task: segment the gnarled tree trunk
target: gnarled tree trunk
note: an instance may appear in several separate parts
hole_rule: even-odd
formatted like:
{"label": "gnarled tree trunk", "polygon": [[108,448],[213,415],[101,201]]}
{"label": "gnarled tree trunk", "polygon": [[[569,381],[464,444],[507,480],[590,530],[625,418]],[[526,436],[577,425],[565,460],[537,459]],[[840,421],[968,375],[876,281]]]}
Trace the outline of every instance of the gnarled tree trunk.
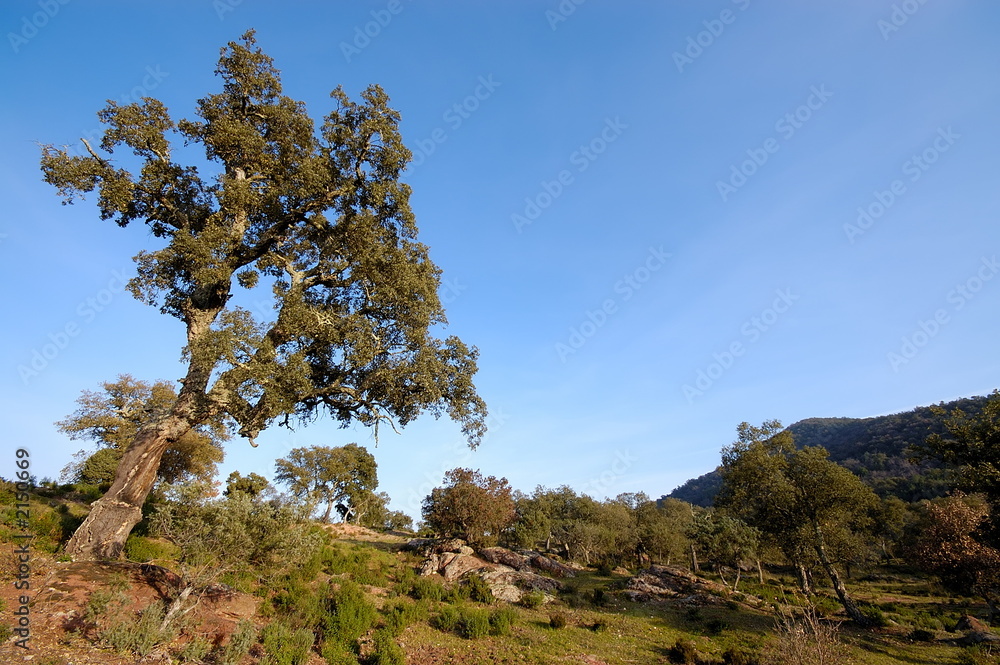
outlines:
{"label": "gnarled tree trunk", "polygon": [[872,626],[872,621],[862,613],[848,593],[835,567],[829,558],[825,549],[825,542],[819,524],[814,524],[814,530],[816,537],[815,550],[847,614],[854,622],[863,627],[868,627]]}
{"label": "gnarled tree trunk", "polygon": [[118,466],[112,486],[105,495],[92,504],[91,511],[67,544],[66,552],[75,559],[119,558],[131,529],[143,518],[141,508],[155,481],[162,455],[169,445],[191,428],[191,423],[175,414],[177,410],[176,405],[174,412],[163,420],[140,430],[125,452]]}

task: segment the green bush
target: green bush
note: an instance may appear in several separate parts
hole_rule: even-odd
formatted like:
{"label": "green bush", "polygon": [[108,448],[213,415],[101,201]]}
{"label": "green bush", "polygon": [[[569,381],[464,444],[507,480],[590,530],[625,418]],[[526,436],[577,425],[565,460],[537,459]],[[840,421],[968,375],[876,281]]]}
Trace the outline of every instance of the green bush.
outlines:
{"label": "green bush", "polygon": [[374,652],[369,662],[373,665],[405,665],[406,659],[403,651],[396,642],[394,636],[387,631],[383,630],[379,630],[374,633],[373,642]]}
{"label": "green bush", "polygon": [[504,636],[509,634],[518,617],[516,610],[509,607],[504,607],[492,611],[489,616],[490,633],[495,636]]}
{"label": "green bush", "polygon": [[935,640],[935,636],[933,632],[920,628],[912,630],[908,637],[910,640],[922,642],[929,642]]}
{"label": "green bush", "polygon": [[249,620],[243,619],[238,623],[227,644],[220,650],[216,660],[217,665],[237,665],[246,656],[257,639],[257,632],[255,626]]}
{"label": "green bush", "polygon": [[358,658],[349,648],[341,643],[335,641],[331,641],[324,644],[321,651],[321,655],[326,661],[328,665],[358,665]]}
{"label": "green bush", "polygon": [[426,604],[403,601],[398,601],[393,604],[387,605],[381,610],[384,617],[384,629],[394,636],[400,635],[406,627],[427,617],[427,609]]}
{"label": "green bush", "polygon": [[693,642],[682,639],[678,639],[673,646],[668,649],[667,655],[670,662],[683,665],[691,665],[697,662],[697,650]]}
{"label": "green bush", "polygon": [[462,613],[460,631],[461,636],[467,639],[474,639],[484,637],[490,634],[491,630],[490,614],[487,610],[469,607],[464,609]]}
{"label": "green bush", "polygon": [[520,602],[523,607],[530,609],[534,609],[541,606],[545,601],[545,594],[540,591],[532,591],[522,595]]}
{"label": "green bush", "polygon": [[888,620],[883,611],[878,607],[874,605],[866,605],[859,608],[862,614],[866,617],[873,627],[884,627],[888,625]]}
{"label": "green bush", "polygon": [[556,629],[560,629],[564,628],[567,624],[567,620],[565,614],[559,613],[552,613],[549,618],[549,623],[550,627]]}
{"label": "green bush", "polygon": [[469,576],[467,580],[468,597],[475,602],[490,604],[496,601],[489,584],[481,577],[475,574]]}
{"label": "green bush", "polygon": [[132,534],[128,538],[125,545],[124,550],[125,557],[129,560],[135,562],[142,563],[170,558],[175,549],[164,543],[155,541],[149,538]]}
{"label": "green bush", "polygon": [[182,662],[193,662],[197,663],[203,661],[205,657],[209,654],[212,648],[212,644],[207,640],[199,636],[186,644],[177,654],[177,658]]}
{"label": "green bush", "polygon": [[440,601],[446,596],[446,590],[441,584],[427,577],[417,577],[413,582],[408,594],[417,600],[426,600]]}
{"label": "green bush", "polygon": [[306,628],[294,629],[282,621],[276,621],[267,625],[261,632],[261,642],[264,648],[265,656],[261,661],[261,665],[304,665],[308,660],[315,637],[312,631]]}
{"label": "green bush", "polygon": [[174,633],[169,628],[161,631],[160,626],[164,616],[163,608],[160,603],[154,603],[141,611],[138,616],[127,616],[114,620],[106,630],[101,633],[101,639],[117,651],[133,653],[141,657],[148,655],[158,645],[173,639]]}
{"label": "green bush", "polygon": [[965,648],[960,654],[958,658],[958,665],[1000,665],[1000,649],[996,649],[988,645],[981,644]]}
{"label": "green bush", "polygon": [[718,618],[714,618],[707,621],[705,625],[706,631],[711,635],[715,636],[720,634],[729,627],[726,622]]}
{"label": "green bush", "polygon": [[324,639],[339,641],[345,644],[353,644],[374,625],[378,615],[376,609],[356,583],[345,580],[336,590],[331,591],[327,601],[327,613],[322,622]]}
{"label": "green bush", "polygon": [[452,632],[457,630],[461,623],[462,617],[462,613],[458,607],[451,605],[446,605],[433,620],[434,627],[444,632]]}

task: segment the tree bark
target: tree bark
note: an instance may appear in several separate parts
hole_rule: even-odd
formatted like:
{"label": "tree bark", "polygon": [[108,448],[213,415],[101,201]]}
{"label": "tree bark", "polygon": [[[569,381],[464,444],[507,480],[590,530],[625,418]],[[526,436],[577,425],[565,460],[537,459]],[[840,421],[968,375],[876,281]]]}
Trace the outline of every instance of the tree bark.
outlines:
{"label": "tree bark", "polygon": [[815,549],[826,572],[847,614],[854,622],[863,627],[870,627],[873,623],[862,613],[848,593],[835,567],[827,555],[825,548],[825,542],[819,524],[814,524],[814,531],[816,536]]}
{"label": "tree bark", "polygon": [[695,548],[694,544],[690,544],[690,553],[691,569],[693,573],[697,574],[699,571],[699,567]]}
{"label": "tree bark", "polygon": [[169,445],[190,429],[191,425],[184,419],[172,414],[160,422],[141,429],[125,452],[117,468],[113,484],[105,495],[92,504],[91,511],[67,544],[66,553],[77,560],[108,558],[113,559],[119,558],[131,529],[143,518],[141,508],[155,481],[162,455]]}
{"label": "tree bark", "polygon": [[794,565],[795,566],[800,588],[803,594],[808,597],[813,595],[813,591],[809,574],[802,562],[797,560]]}

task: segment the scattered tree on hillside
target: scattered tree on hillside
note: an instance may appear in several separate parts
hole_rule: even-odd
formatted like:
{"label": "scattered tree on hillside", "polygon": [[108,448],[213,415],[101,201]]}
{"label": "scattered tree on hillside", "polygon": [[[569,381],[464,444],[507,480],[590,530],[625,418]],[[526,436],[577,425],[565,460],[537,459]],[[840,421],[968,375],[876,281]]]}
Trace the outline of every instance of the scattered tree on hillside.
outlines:
{"label": "scattered tree on hillside", "polygon": [[[56,423],[57,427],[72,438],[89,440],[98,443],[99,449],[77,464],[72,464],[63,471],[64,480],[98,485],[112,482],[117,468],[128,446],[142,428],[155,422],[168,412],[178,396],[169,382],[161,381],[151,384],[122,373],[115,382],[103,382],[101,392],[85,390],[77,400],[78,409],[65,419]],[[215,418],[189,430],[167,446],[155,477],[158,482],[169,484],[211,479],[224,455],[221,444],[230,437],[220,418]]]}
{"label": "scattered tree on hillside", "polygon": [[322,520],[327,523],[335,505],[342,504],[349,510],[341,515],[347,522],[351,516],[358,522],[359,509],[367,503],[375,500],[374,492],[378,484],[376,460],[365,448],[353,443],[338,447],[313,446],[293,449],[286,458],[277,460],[275,464],[275,481],[287,485],[292,495],[314,506],[322,504],[326,505]]}
{"label": "scattered tree on hillside", "polygon": [[[444,413],[460,424],[471,446],[477,445],[485,430],[485,405],[472,384],[478,352],[455,337],[436,339],[431,329],[447,321],[438,294],[441,274],[420,242],[409,202],[410,188],[399,180],[411,156],[400,140],[398,115],[379,86],[368,87],[357,104],[339,87],[331,93],[335,106],[317,130],[303,103],[283,95],[279,72],[249,32],[223,49],[216,71],[223,83],[221,92],[198,99],[195,120],[173,121],[162,102],[148,97],[130,105],[111,102],[97,115],[106,127],[99,146],[84,141],[87,156],[72,156],[65,147],[42,146],[41,169],[66,204],[97,189],[100,216],[123,227],[137,221],[148,225],[157,247],[137,254],[138,274],[127,286],[135,297],[184,322],[186,369],[176,401],[137,432],[125,452],[112,485],[68,543],[67,552],[75,557],[118,556],[153,484],[165,450],[192,429],[225,417],[250,441],[270,425],[310,421],[325,411],[342,424],[405,426],[423,412]],[[180,164],[174,145],[202,146],[206,158],[199,163]],[[273,314],[238,306],[264,294],[273,298]]]}
{"label": "scattered tree on hillside", "polygon": [[[993,545],[1000,546],[1000,392],[994,390],[978,415],[970,415],[960,409],[953,410],[945,422],[950,436],[934,435],[929,436],[924,445],[915,448],[915,452],[920,458],[934,457],[948,464],[959,467],[961,471],[961,486],[968,491],[982,494],[992,503],[994,528],[990,537]],[[941,416],[945,415],[944,409],[937,406],[935,412]]]}
{"label": "scattered tree on hillside", "polygon": [[717,504],[773,540],[801,570],[804,566],[802,558],[808,548],[814,552],[850,618],[860,625],[870,625],[870,620],[862,614],[843,584],[829,544],[832,538],[847,541],[838,532],[850,533],[864,529],[870,520],[870,513],[878,505],[877,498],[854,474],[829,460],[826,449],[812,446],[796,451],[790,434],[776,421],[768,421],[758,428],[743,422],[738,428],[738,440],[723,450],[723,485]]}
{"label": "scattered tree on hillside", "polygon": [[435,532],[442,535],[461,538],[476,546],[486,546],[495,545],[503,532],[512,524],[516,516],[511,489],[506,478],[485,477],[477,470],[457,468],[446,472],[443,486],[433,489],[422,503],[422,517],[426,524]]}
{"label": "scattered tree on hillside", "polygon": [[990,609],[991,619],[1000,616],[1000,550],[982,543],[981,531],[990,522],[990,507],[980,496],[967,496],[959,492],[950,497],[925,504],[925,519],[919,524],[918,538],[912,549],[914,560],[924,569],[940,576],[944,584],[959,593],[979,595],[985,599]]}
{"label": "scattered tree on hillside", "polygon": [[740,520],[712,510],[706,510],[697,514],[690,524],[687,535],[693,540],[701,555],[701,561],[711,561],[724,585],[730,586],[725,576],[725,569],[732,570],[734,574],[733,589],[737,591],[741,577],[743,564],[749,561],[758,559],[760,531],[746,524]]}
{"label": "scattered tree on hillside", "polygon": [[271,487],[269,481],[261,475],[251,472],[247,476],[243,476],[237,471],[233,471],[228,477],[226,483],[226,488],[223,492],[224,496],[233,496],[237,493],[242,493],[246,495],[251,499],[255,499]]}

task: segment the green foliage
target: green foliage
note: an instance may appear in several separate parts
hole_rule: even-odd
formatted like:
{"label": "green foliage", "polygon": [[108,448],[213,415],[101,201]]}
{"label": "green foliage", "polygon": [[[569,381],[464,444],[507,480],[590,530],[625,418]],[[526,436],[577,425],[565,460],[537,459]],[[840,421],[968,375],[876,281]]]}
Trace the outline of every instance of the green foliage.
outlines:
{"label": "green foliage", "polygon": [[518,617],[517,611],[510,607],[502,607],[491,611],[489,616],[490,634],[496,636],[501,636],[508,635],[516,622]]}
{"label": "green foliage", "polygon": [[523,607],[530,609],[534,609],[541,606],[545,601],[545,594],[540,591],[532,591],[522,595],[520,602]]}
{"label": "green foliage", "polygon": [[[101,392],[84,391],[77,400],[78,410],[56,425],[73,439],[84,439],[97,443],[101,448],[79,463],[69,465],[62,474],[71,481],[98,486],[111,482],[125,450],[135,437],[141,427],[151,420],[165,415],[177,399],[177,394],[170,382],[162,381],[151,384],[123,373],[113,382],[103,382]],[[215,475],[217,465],[223,458],[222,443],[230,437],[221,419],[215,418],[199,424],[172,442],[164,452],[157,473],[158,482],[168,484],[189,482],[196,479],[209,480]]]}
{"label": "green foliage", "polygon": [[422,505],[422,518],[436,533],[466,539],[474,546],[491,546],[497,543],[502,532],[515,522],[516,514],[511,488],[505,478],[485,477],[471,469],[456,468],[445,473],[445,486],[433,489]]}
{"label": "green foliage", "polygon": [[169,558],[175,554],[176,548],[172,547],[168,544],[164,543],[142,536],[131,534],[128,538],[124,549],[124,553],[126,558],[131,561],[141,563]]}
{"label": "green foliage", "polygon": [[164,617],[164,611],[161,603],[153,603],[136,615],[129,615],[112,619],[110,625],[100,635],[100,639],[119,652],[132,653],[141,657],[148,655],[159,644],[171,641],[175,633],[169,628],[161,629],[161,624]]}
{"label": "green foliage", "polygon": [[565,613],[552,613],[549,617],[549,624],[551,628],[556,629],[560,629],[564,628],[567,624],[567,619]]}
{"label": "green foliage", "polygon": [[959,655],[958,660],[958,665],[1000,665],[1000,649],[990,645],[984,644],[980,644],[965,648]]}
{"label": "green foliage", "polygon": [[472,574],[467,577],[466,584],[468,591],[468,596],[472,601],[481,603],[490,604],[495,602],[495,598],[489,585],[482,577],[476,574]]}
{"label": "green foliage", "polygon": [[409,593],[415,600],[423,600],[440,601],[444,599],[446,592],[445,588],[441,584],[434,580],[427,577],[419,576],[412,583]]}
{"label": "green foliage", "polygon": [[406,661],[404,652],[398,645],[393,634],[385,630],[378,630],[374,633],[373,640],[373,654],[369,662],[373,665],[405,665]]}
{"label": "green foliage", "polygon": [[465,607],[461,609],[461,618],[459,630],[460,635],[467,639],[474,639],[484,637],[490,634],[491,629],[490,614],[488,610],[471,607]]}
{"label": "green foliage", "polygon": [[246,656],[257,639],[257,631],[252,622],[243,618],[237,625],[228,642],[219,652],[215,662],[219,665],[238,665],[242,659]]}
{"label": "green foliage", "polygon": [[294,448],[285,458],[276,460],[275,466],[275,481],[288,486],[292,494],[311,505],[326,504],[323,520],[328,522],[334,505],[342,502],[349,505],[355,510],[373,494],[378,484],[375,458],[363,447],[352,443],[338,447],[316,446]]}
{"label": "green foliage", "polygon": [[230,496],[237,492],[241,492],[247,495],[252,499],[257,497],[270,487],[270,483],[264,477],[252,472],[246,476],[242,476],[239,471],[234,471],[227,477],[226,484],[226,488],[223,493],[226,496]]}
{"label": "green foliage", "polygon": [[453,632],[458,630],[462,620],[462,613],[458,606],[451,605],[445,605],[440,611],[433,621],[434,627],[443,632]]}
{"label": "green foliage", "polygon": [[384,624],[384,629],[394,636],[400,635],[406,627],[418,621],[426,619],[428,615],[427,605],[423,603],[408,602],[404,600],[399,600],[394,603],[386,604],[382,609]]}
{"label": "green foliage", "polygon": [[327,613],[322,622],[323,636],[324,640],[333,640],[352,645],[375,624],[378,615],[376,609],[356,583],[349,581],[344,581],[335,589],[331,591],[327,599]]}
{"label": "green foliage", "polygon": [[261,632],[260,640],[266,653],[260,665],[303,665],[308,661],[315,638],[313,632],[306,628],[294,629],[283,621],[274,621],[267,625]]}
{"label": "green foliage", "polygon": [[684,639],[678,639],[667,651],[668,662],[686,665],[697,663],[697,649],[692,641]]}
{"label": "green foliage", "polygon": [[739,646],[729,646],[723,653],[723,665],[759,665],[760,661],[760,655],[758,651]]}
{"label": "green foliage", "polygon": [[200,636],[197,636],[183,646],[183,648],[177,653],[177,658],[182,662],[189,662],[198,663],[204,660],[207,655],[212,651],[212,643]]}
{"label": "green foliage", "polygon": [[328,641],[322,645],[321,654],[328,665],[358,665],[359,661],[357,655],[350,649],[342,643],[335,641]]}

